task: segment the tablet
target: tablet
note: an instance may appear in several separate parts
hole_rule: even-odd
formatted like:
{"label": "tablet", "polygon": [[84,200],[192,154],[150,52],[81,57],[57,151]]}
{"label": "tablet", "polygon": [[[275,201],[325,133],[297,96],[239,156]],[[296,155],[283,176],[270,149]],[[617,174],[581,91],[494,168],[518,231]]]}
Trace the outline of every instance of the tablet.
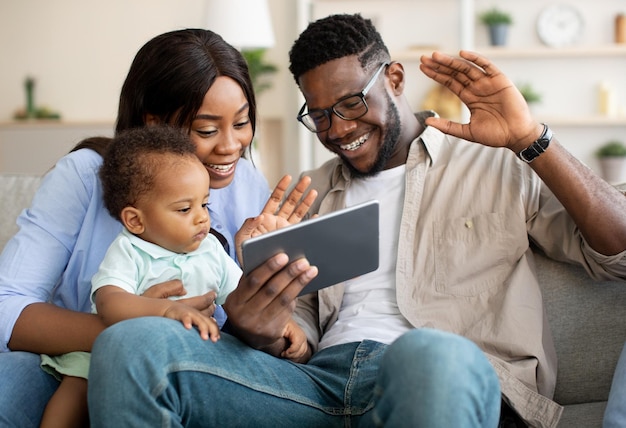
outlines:
{"label": "tablet", "polygon": [[310,264],[318,267],[318,275],[301,291],[300,295],[307,294],[376,270],[379,264],[379,203],[375,200],[367,202],[307,220],[244,241],[242,245],[243,269],[246,274],[253,270],[271,257],[281,252],[286,253],[291,261],[305,256]]}

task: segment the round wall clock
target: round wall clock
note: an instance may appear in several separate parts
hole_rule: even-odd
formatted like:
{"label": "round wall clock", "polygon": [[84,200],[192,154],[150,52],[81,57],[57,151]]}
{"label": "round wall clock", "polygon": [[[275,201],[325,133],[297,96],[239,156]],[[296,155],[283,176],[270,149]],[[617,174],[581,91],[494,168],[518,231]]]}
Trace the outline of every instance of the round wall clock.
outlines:
{"label": "round wall clock", "polygon": [[537,32],[540,39],[545,45],[555,48],[569,46],[577,42],[580,38],[584,29],[584,21],[581,13],[574,7],[570,5],[560,4],[555,4],[544,9],[540,14],[537,21]]}

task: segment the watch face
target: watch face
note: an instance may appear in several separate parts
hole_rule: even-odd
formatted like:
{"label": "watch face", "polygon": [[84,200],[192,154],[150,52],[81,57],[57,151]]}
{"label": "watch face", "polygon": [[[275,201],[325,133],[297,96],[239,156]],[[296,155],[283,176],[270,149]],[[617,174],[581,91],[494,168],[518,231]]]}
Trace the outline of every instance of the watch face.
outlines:
{"label": "watch face", "polygon": [[537,21],[537,30],[540,40],[545,44],[552,47],[562,47],[571,45],[578,41],[584,29],[584,22],[582,16],[578,10],[572,6],[561,4],[546,7],[540,14]]}

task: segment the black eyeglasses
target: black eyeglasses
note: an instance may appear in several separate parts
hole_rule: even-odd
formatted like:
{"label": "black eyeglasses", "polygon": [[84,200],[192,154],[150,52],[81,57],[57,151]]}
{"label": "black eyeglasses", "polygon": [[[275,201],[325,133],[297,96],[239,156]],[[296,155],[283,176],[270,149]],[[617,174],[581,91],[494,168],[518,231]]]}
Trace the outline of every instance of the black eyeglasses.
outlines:
{"label": "black eyeglasses", "polygon": [[315,109],[304,113],[306,106],[305,102],[299,112],[297,118],[310,132],[318,133],[326,131],[331,128],[331,116],[333,113],[340,118],[344,120],[355,120],[363,116],[368,112],[368,108],[365,97],[376,81],[383,69],[391,63],[386,62],[380,65],[380,66],[361,92],[357,94],[349,95],[341,99],[331,107],[326,109]]}

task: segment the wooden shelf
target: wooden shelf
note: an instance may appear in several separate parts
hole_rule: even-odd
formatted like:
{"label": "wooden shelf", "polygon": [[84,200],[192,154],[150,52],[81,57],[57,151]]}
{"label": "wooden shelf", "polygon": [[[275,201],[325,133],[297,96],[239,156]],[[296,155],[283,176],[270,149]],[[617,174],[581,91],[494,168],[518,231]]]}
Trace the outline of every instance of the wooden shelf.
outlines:
{"label": "wooden shelf", "polygon": [[614,116],[610,117],[606,116],[590,116],[574,117],[552,116],[547,116],[543,117],[539,115],[538,119],[547,123],[553,126],[582,127],[614,127],[626,126],[626,116]]}
{"label": "wooden shelf", "polygon": [[476,51],[490,58],[512,58],[516,59],[527,58],[555,59],[560,58],[578,58],[601,57],[626,57],[626,45],[616,44],[611,45],[593,46],[583,46],[563,48],[534,47],[524,48],[505,48],[489,47],[477,48]]}
{"label": "wooden shelf", "polygon": [[[489,46],[477,47],[473,50],[491,59],[510,59],[539,58],[543,59],[574,58],[605,57],[626,57],[626,44],[610,44],[612,45],[590,46],[583,46],[564,48],[550,48],[541,46],[531,47],[495,47]],[[434,48],[422,48],[391,52],[392,59],[400,61],[419,61],[420,55],[430,55],[433,51],[442,49]],[[449,54],[456,54],[457,52],[442,51]]]}
{"label": "wooden shelf", "polygon": [[0,121],[0,129],[6,130],[9,129],[13,129],[17,130],[22,129],[64,128],[81,128],[85,127],[89,128],[98,127],[110,127],[114,130],[115,123],[112,121],[99,120],[89,121],[71,121],[52,119],[26,119],[22,120]]}

